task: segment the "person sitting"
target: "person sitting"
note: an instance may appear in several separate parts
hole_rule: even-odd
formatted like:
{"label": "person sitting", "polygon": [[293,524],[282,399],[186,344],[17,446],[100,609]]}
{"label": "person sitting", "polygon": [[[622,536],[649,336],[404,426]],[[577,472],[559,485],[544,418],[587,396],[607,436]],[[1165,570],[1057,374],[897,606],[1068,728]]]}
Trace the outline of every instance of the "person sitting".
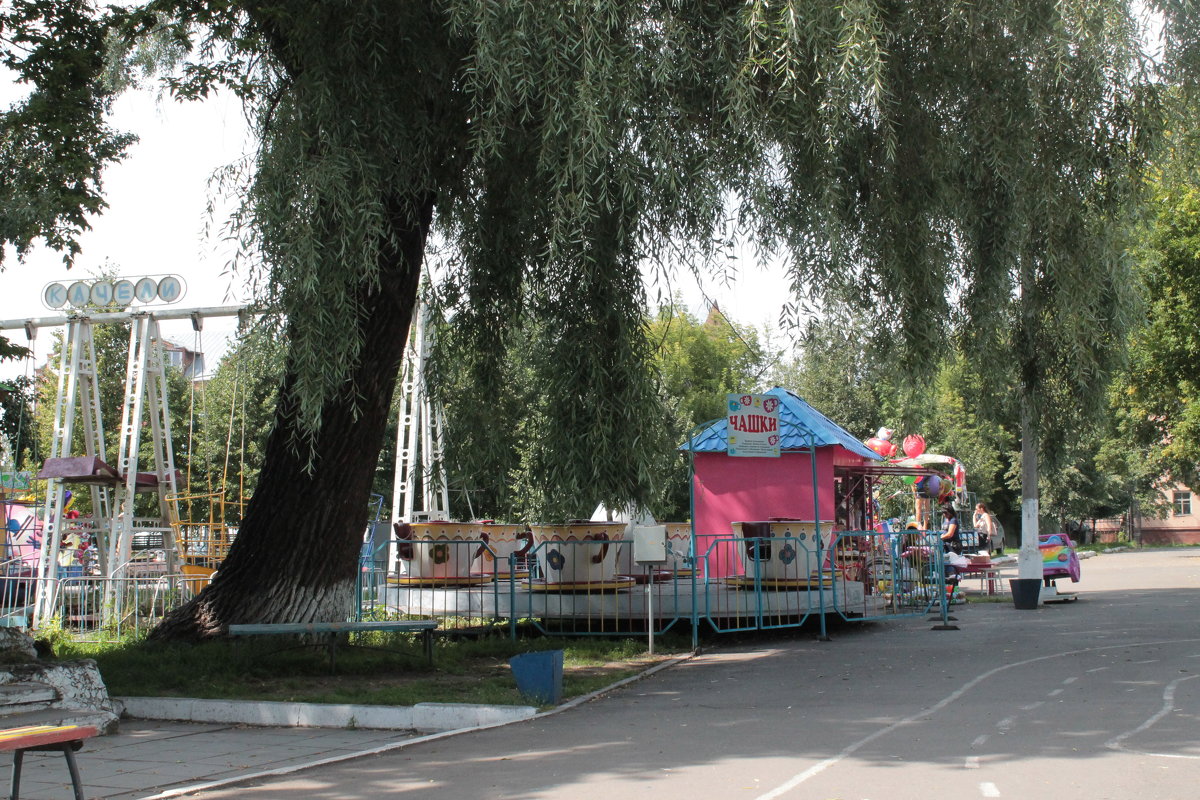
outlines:
{"label": "person sitting", "polygon": [[961,554],[963,549],[961,539],[959,535],[959,527],[957,513],[952,504],[946,504],[942,509],[945,527],[940,537],[945,550]]}

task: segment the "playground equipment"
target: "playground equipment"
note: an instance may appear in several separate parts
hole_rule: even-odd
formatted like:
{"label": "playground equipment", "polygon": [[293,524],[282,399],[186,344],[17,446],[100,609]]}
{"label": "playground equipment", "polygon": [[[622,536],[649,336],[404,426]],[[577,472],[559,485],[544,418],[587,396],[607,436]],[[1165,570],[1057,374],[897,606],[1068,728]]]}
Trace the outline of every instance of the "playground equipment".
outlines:
{"label": "playground equipment", "polygon": [[[55,614],[59,588],[59,549],[66,518],[66,503],[70,486],[86,487],[91,494],[94,532],[101,575],[118,579],[126,575],[135,535],[150,529],[160,532],[168,571],[175,569],[177,557],[178,503],[180,478],[174,464],[160,319],[190,319],[197,331],[203,318],[241,315],[243,306],[196,309],[165,309],[106,312],[82,309],[63,316],[0,322],[0,330],[24,329],[31,342],[40,327],[66,327],[59,368],[51,454],[36,477],[47,480],[43,519],[44,533],[38,559],[33,626]],[[95,358],[94,325],[128,322],[130,333],[119,447],[115,465],[109,459],[101,413]],[[135,519],[135,497],[143,491],[157,496],[158,519],[149,527]],[[138,471],[143,430],[148,425],[151,438],[153,471]],[[105,613],[120,616],[121,597],[110,580],[106,584]],[[83,428],[83,454],[75,452],[75,426],[78,418]]]}
{"label": "playground equipment", "polygon": [[[449,519],[449,497],[443,457],[443,418],[441,409],[431,402],[424,390],[424,368],[431,350],[430,311],[427,302],[420,302],[402,367],[402,393],[397,435],[394,486],[391,513],[392,522],[409,523]],[[388,557],[389,566],[394,570],[398,567],[399,554],[393,548]]]}
{"label": "playground equipment", "polygon": [[1064,592],[1058,589],[1057,580],[1068,577],[1074,583],[1080,581],[1081,571],[1080,561],[1075,549],[1075,542],[1065,533],[1039,535],[1039,549],[1043,563],[1043,586],[1041,590],[1041,602],[1071,602],[1077,599],[1075,592]]}

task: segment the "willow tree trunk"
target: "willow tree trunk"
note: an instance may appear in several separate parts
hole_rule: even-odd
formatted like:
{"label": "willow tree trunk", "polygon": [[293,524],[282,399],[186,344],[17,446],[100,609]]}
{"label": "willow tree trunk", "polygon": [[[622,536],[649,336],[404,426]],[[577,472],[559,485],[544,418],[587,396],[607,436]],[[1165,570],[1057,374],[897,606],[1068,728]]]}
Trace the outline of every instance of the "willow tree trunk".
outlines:
{"label": "willow tree trunk", "polygon": [[352,604],[371,488],[416,300],[420,266],[432,217],[433,197],[422,198],[416,205],[396,199],[393,212],[394,245],[381,256],[378,288],[362,287],[359,318],[345,320],[347,334],[362,337],[361,358],[344,390],[326,404],[310,467],[307,452],[295,446],[296,414],[290,391],[293,376],[290,367],[284,377],[274,428],[268,440],[258,483],[230,552],[212,582],[200,595],[170,614],[150,635],[155,640],[197,640],[221,635],[227,624],[331,621],[344,620]]}

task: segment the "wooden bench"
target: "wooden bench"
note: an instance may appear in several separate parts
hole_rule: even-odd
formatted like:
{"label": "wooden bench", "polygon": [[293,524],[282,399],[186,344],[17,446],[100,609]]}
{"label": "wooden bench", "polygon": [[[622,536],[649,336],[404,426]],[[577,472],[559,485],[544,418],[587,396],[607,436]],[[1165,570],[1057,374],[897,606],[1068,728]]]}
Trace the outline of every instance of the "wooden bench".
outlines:
{"label": "wooden bench", "polygon": [[339,634],[374,632],[393,632],[420,633],[427,662],[433,664],[433,633],[440,623],[435,619],[419,620],[310,623],[232,624],[227,627],[228,636],[236,637],[283,635],[289,636],[324,635],[328,637],[326,642],[329,652],[331,669],[336,668],[336,651]]}
{"label": "wooden bench", "polygon": [[18,800],[24,752],[32,751],[56,751],[64,753],[70,774],[76,800],[85,800],[78,767],[73,754],[82,746],[83,740],[97,736],[99,731],[94,727],[70,725],[56,726],[42,725],[0,729],[0,751],[13,751],[13,758],[10,800]]}

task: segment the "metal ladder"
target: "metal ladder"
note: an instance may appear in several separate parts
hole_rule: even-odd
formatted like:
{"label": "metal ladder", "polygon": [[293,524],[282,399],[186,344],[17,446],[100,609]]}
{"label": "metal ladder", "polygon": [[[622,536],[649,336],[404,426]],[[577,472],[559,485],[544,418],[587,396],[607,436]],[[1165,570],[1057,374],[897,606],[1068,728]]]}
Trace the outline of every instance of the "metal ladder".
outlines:
{"label": "metal ladder", "polygon": [[[131,556],[143,416],[149,411],[157,492],[160,516],[168,522],[169,532],[164,533],[164,549],[170,570],[175,564],[174,512],[166,498],[177,493],[174,464],[164,358],[158,323],[150,314],[136,314],[131,321],[118,464],[118,469],[125,481],[117,492],[118,515],[114,521],[108,556],[113,571],[105,573],[114,578],[124,578]],[[117,591],[113,580],[105,583],[104,613],[117,621],[121,618],[124,593]]]}
{"label": "metal ladder", "polygon": [[[429,309],[425,303],[420,303],[403,363],[392,511],[392,521],[412,522],[416,514],[426,518],[449,518],[449,493],[443,456],[444,442],[443,434],[444,424],[442,409],[431,402],[424,391],[424,368],[429,355],[431,338],[426,334],[429,322]],[[394,571],[397,566],[395,553],[389,553],[389,566]],[[417,488],[418,472],[420,477],[420,495],[418,504]]]}
{"label": "metal ladder", "polygon": [[[74,428],[77,411],[82,414],[85,452],[87,456],[107,460],[99,390],[96,373],[95,347],[91,322],[85,316],[69,320],[60,358],[58,391],[56,395],[54,424],[51,448],[51,459],[69,456],[74,444]],[[43,528],[43,540],[38,565],[38,576],[34,617],[35,626],[52,616],[57,605],[58,558],[65,502],[65,485],[61,479],[53,478],[48,481]],[[111,511],[110,489],[93,483],[90,487],[96,533],[101,540],[96,543],[104,568],[104,539],[110,539]]]}
{"label": "metal ladder", "polygon": [[[168,393],[162,344],[157,321],[148,314],[134,316],[131,326],[117,470],[124,476],[124,485],[118,492],[120,510],[110,551],[110,564],[125,565],[130,558],[143,418],[148,406],[150,421],[155,475],[160,514],[169,523],[178,521],[173,519],[174,512],[166,498],[177,493],[168,402]],[[165,537],[164,546],[169,559],[173,559],[175,548],[172,534]]]}

